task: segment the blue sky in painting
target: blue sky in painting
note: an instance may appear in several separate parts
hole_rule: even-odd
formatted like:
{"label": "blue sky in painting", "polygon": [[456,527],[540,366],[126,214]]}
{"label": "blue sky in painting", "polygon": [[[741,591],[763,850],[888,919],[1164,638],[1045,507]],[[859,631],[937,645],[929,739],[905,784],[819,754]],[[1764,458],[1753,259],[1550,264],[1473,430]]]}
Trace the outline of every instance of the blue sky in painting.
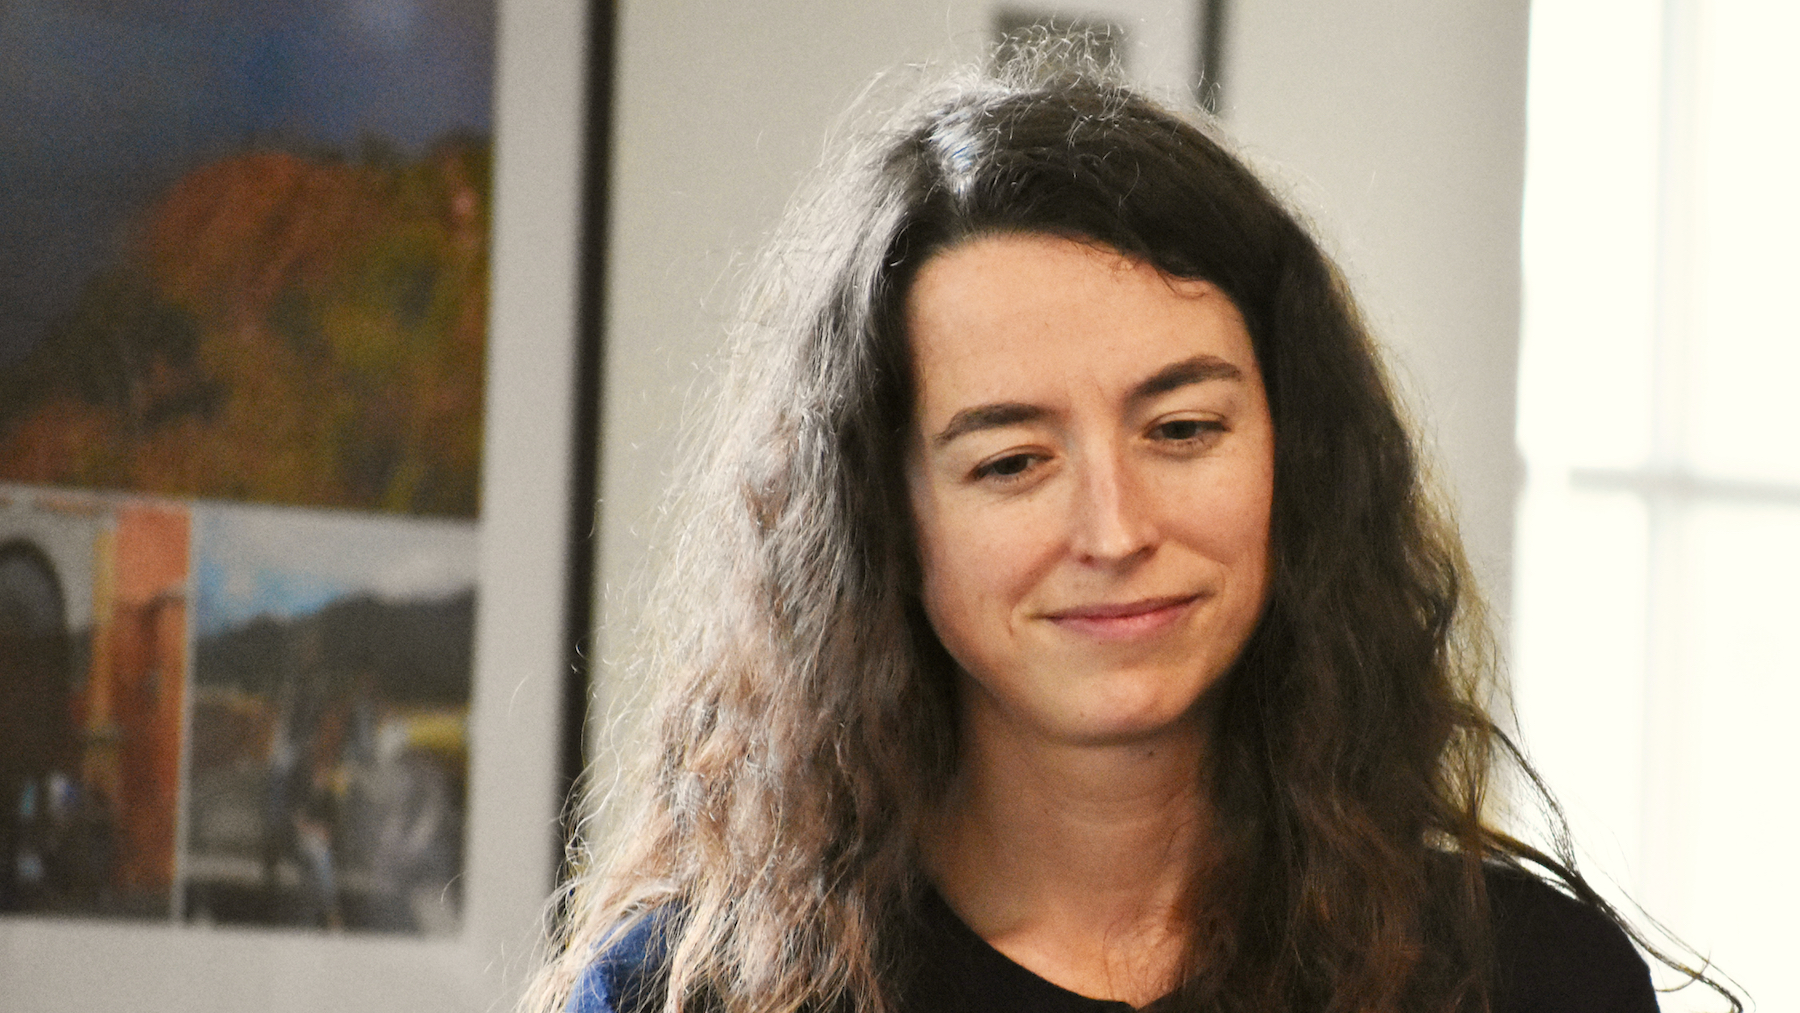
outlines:
{"label": "blue sky in painting", "polygon": [[232,629],[260,616],[286,619],[310,615],[338,598],[365,595],[389,601],[436,599],[476,587],[478,534],[473,522],[248,506],[197,505],[194,520],[195,630],[202,637]]}
{"label": "blue sky in painting", "polygon": [[0,369],[30,348],[75,298],[85,280],[113,257],[134,215],[180,174],[221,155],[255,146],[356,154],[367,137],[415,154],[448,132],[490,132],[495,0],[0,0],[0,258]]}

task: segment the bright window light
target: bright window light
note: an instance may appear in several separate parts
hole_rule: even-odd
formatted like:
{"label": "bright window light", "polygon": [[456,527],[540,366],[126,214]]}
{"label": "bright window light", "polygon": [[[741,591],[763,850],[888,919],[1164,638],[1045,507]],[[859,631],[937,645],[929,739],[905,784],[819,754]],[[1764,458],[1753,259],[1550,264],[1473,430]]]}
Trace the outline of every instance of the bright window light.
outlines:
{"label": "bright window light", "polygon": [[[1793,406],[1800,361],[1800,135],[1800,4],[1779,0],[1538,0],[1532,11],[1523,261],[1525,279],[1518,440],[1528,468],[1518,527],[1512,658],[1519,726],[1529,751],[1564,802],[1590,868],[1739,982],[1762,1011],[1800,1009],[1800,978],[1791,972],[1800,940],[1800,879],[1791,852],[1800,833],[1800,728],[1800,415]],[[1663,996],[1664,1011],[1720,1008],[1709,992],[1692,988]]]}

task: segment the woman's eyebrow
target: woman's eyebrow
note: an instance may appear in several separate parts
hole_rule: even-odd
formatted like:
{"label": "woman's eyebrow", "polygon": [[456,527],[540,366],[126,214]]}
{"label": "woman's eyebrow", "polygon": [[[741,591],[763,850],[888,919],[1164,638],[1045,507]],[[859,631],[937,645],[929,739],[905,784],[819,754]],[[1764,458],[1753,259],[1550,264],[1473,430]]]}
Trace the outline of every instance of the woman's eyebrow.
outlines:
{"label": "woman's eyebrow", "polygon": [[1239,367],[1223,359],[1207,354],[1202,354],[1168,365],[1135,386],[1127,397],[1127,405],[1135,406],[1159,395],[1191,385],[1213,380],[1225,380],[1242,381],[1243,374]]}
{"label": "woman's eyebrow", "polygon": [[[1127,396],[1127,405],[1135,406],[1159,395],[1191,385],[1214,380],[1242,380],[1243,372],[1236,365],[1212,355],[1202,354],[1166,366],[1135,386]],[[931,439],[931,445],[940,448],[960,437],[972,432],[1034,421],[1050,414],[1045,407],[1019,402],[998,402],[962,409],[954,414],[944,428]]]}
{"label": "woman's eyebrow", "polygon": [[940,448],[966,434],[980,430],[998,428],[1039,419],[1048,414],[1048,410],[1040,406],[1017,402],[999,402],[962,409],[955,413],[943,429],[932,438],[932,446]]}

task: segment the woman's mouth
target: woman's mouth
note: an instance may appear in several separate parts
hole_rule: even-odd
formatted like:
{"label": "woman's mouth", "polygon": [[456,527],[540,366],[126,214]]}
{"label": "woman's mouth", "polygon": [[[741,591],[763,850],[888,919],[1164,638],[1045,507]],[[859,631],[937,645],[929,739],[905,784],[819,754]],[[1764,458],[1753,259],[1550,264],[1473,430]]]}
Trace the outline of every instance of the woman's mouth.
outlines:
{"label": "woman's mouth", "polygon": [[1088,637],[1107,640],[1122,640],[1133,639],[1158,632],[1180,619],[1201,595],[1184,595],[1141,599],[1129,602],[1086,605],[1047,613],[1046,618],[1060,628]]}

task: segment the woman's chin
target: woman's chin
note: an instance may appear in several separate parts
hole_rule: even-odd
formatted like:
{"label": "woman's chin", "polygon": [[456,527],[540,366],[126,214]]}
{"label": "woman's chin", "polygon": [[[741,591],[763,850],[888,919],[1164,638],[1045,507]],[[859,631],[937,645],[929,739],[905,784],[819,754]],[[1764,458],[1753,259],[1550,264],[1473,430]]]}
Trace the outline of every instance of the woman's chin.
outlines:
{"label": "woman's chin", "polygon": [[1149,699],[1134,701],[1111,701],[1109,706],[1100,707],[1061,722],[1055,737],[1069,745],[1101,748],[1140,745],[1150,745],[1177,740],[1191,740],[1201,736],[1202,725],[1195,717],[1195,708],[1184,701],[1172,702],[1165,699]]}

